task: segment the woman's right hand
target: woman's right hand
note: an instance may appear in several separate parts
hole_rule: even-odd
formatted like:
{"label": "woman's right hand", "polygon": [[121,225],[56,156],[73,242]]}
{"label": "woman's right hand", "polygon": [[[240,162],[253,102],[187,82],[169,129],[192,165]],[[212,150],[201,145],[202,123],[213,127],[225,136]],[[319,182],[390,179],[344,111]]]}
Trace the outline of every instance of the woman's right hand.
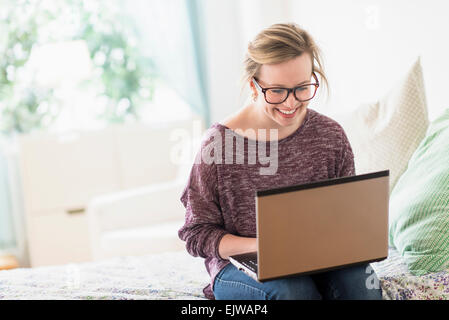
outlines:
{"label": "woman's right hand", "polygon": [[231,256],[244,253],[253,252],[257,251],[257,238],[243,237],[230,234],[225,234],[222,238],[219,244],[219,253],[222,259],[229,259],[229,256]]}

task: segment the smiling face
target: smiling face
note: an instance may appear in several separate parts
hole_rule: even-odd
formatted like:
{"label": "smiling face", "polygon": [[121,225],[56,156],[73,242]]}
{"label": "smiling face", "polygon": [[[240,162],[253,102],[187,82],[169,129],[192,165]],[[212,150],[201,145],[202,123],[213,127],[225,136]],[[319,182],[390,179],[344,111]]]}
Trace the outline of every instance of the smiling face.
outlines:
{"label": "smiling face", "polygon": [[[257,77],[257,81],[262,88],[273,87],[293,88],[306,83],[314,82],[312,78],[312,62],[311,57],[308,53],[304,53],[297,57],[278,64],[265,64],[261,66]],[[257,96],[254,105],[255,109],[267,125],[270,127],[281,129],[296,129],[303,121],[307,111],[307,106],[310,101],[302,102],[296,100],[292,92],[284,102],[279,104],[270,104],[265,101],[264,94],[256,88],[254,84],[250,82],[251,89],[253,96]]]}

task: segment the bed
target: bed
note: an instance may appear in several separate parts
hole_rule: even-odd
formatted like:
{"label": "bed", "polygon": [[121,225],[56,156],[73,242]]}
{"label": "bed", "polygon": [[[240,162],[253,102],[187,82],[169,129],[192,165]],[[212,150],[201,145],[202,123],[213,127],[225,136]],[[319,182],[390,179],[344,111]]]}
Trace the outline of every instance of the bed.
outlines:
{"label": "bed", "polygon": [[[201,258],[193,258],[184,251],[178,251],[140,256],[124,256],[101,261],[32,268],[23,268],[11,270],[0,271],[0,299],[13,299],[22,300],[35,299],[39,300],[56,299],[73,299],[80,300],[95,299],[118,300],[141,299],[173,299],[194,300],[205,299],[202,289],[210,281]],[[422,276],[415,276],[411,275],[398,252],[390,247],[388,259],[371,264],[378,275],[383,292],[383,299],[397,299],[401,300],[416,299],[449,299],[449,270]]]}

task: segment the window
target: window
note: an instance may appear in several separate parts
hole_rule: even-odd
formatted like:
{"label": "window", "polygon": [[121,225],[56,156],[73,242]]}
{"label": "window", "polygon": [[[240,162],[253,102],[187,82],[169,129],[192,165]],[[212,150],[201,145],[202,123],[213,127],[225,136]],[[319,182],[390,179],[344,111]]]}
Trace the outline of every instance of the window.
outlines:
{"label": "window", "polygon": [[41,129],[61,131],[72,128],[95,128],[104,126],[110,123],[120,123],[136,121],[153,122],[177,120],[191,115],[190,106],[159,78],[153,59],[141,50],[132,17],[122,15],[121,1],[43,0],[8,0],[2,2],[0,17],[0,54],[3,58],[0,62],[0,129],[3,133],[26,132]]}

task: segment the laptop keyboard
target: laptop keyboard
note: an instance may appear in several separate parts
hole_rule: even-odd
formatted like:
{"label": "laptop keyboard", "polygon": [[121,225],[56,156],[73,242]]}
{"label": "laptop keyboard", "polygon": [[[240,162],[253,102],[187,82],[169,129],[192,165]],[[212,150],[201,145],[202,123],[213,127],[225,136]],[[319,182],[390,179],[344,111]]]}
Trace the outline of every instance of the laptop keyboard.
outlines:
{"label": "laptop keyboard", "polygon": [[246,254],[240,255],[238,260],[241,264],[245,266],[249,269],[256,273],[257,273],[258,266],[257,263],[257,255],[253,253],[249,254]]}

